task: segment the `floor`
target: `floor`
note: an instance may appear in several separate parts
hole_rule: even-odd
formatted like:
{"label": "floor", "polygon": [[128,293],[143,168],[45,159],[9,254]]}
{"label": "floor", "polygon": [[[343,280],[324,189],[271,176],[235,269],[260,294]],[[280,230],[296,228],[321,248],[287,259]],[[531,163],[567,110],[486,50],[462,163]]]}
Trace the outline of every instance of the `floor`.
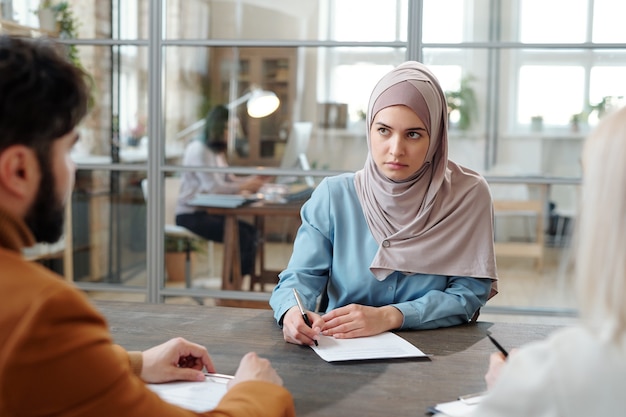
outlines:
{"label": "floor", "polygon": [[[564,266],[564,260],[568,253],[568,249],[546,247],[544,264],[541,270],[537,269],[532,260],[509,258],[498,258],[499,292],[487,305],[483,310],[480,319],[486,321],[499,321],[562,324],[574,323],[575,299],[571,276]],[[196,260],[193,274],[194,285],[218,289],[221,281],[219,277],[221,272],[222,245],[217,243],[214,246],[214,265],[209,267],[207,254]],[[291,245],[286,243],[266,243],[266,262],[268,268],[280,270],[286,266],[291,252]],[[143,302],[145,298],[143,294],[98,291],[88,293],[93,299],[108,299]],[[189,297],[168,297],[165,303],[194,304],[197,302]],[[145,274],[139,273],[126,283],[130,285],[145,285]],[[184,287],[184,283],[167,283],[173,287]],[[204,299],[205,306],[214,304],[212,299]],[[266,286],[265,291],[271,291],[271,286]],[[244,288],[248,287],[248,281],[244,281]]]}

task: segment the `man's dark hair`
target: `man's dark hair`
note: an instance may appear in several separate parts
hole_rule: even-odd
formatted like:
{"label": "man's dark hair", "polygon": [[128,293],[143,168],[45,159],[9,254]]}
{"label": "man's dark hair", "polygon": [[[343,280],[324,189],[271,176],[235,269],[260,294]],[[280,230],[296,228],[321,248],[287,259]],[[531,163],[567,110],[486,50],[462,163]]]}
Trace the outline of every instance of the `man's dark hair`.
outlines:
{"label": "man's dark hair", "polygon": [[87,74],[71,63],[64,55],[59,45],[45,38],[29,39],[5,35],[0,35],[0,151],[18,143],[34,149],[41,163],[49,158],[49,149],[54,139],[58,139],[71,131],[77,126],[87,113],[90,93]]}
{"label": "man's dark hair", "polygon": [[205,145],[215,152],[222,152],[226,150],[227,146],[227,141],[224,133],[228,127],[229,111],[224,105],[219,105],[210,110],[205,119],[204,136],[204,141]]}

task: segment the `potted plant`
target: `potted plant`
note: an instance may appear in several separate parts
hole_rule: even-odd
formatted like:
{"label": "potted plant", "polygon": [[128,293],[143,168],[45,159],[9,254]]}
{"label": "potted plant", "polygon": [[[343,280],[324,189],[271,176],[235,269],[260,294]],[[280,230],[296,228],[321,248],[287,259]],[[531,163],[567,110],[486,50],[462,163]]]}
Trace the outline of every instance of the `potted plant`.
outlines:
{"label": "potted plant", "polygon": [[580,130],[580,125],[586,121],[587,117],[586,113],[585,112],[582,112],[574,114],[570,117],[570,130],[574,133],[578,133]]}
{"label": "potted plant", "polygon": [[449,121],[458,117],[454,124],[459,130],[465,130],[469,129],[473,121],[477,118],[478,110],[476,97],[474,89],[470,85],[474,78],[473,76],[469,75],[462,78],[459,89],[455,91],[445,91],[448,107],[448,113]]}
{"label": "potted plant", "polygon": [[596,110],[598,119],[602,118],[606,114],[616,108],[621,107],[624,96],[604,96],[601,101],[593,105],[589,105],[590,113]]}
{"label": "potted plant", "polygon": [[47,32],[56,34],[60,31],[57,23],[56,16],[57,13],[53,7],[53,2],[49,0],[45,0],[40,3],[39,8],[33,12],[38,16],[39,22],[39,27],[43,30]]}
{"label": "potted plant", "polygon": [[[63,1],[55,2],[51,0],[45,0],[40,3],[39,8],[34,12],[38,15],[41,29],[57,34],[60,39],[74,39],[78,37],[78,31],[79,23],[68,1]],[[77,67],[82,67],[80,61],[77,47],[74,45],[67,45],[67,51],[68,57]]]}
{"label": "potted plant", "polygon": [[539,132],[543,130],[543,116],[541,115],[536,115],[531,117],[531,131],[535,132]]}
{"label": "potted plant", "polygon": [[193,271],[195,262],[196,252],[200,250],[200,243],[198,239],[193,239],[188,237],[184,237],[172,235],[165,235],[165,266],[167,279],[170,281],[181,282],[185,281],[187,264],[189,267],[189,275],[193,277]]}

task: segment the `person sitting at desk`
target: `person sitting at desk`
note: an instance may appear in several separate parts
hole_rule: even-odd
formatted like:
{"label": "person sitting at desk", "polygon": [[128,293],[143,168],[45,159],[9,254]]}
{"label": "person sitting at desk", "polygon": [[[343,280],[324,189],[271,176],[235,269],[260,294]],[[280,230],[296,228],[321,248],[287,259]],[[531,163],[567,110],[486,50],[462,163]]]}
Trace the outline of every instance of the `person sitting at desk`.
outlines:
{"label": "person sitting at desk", "polygon": [[87,416],[91,417],[172,416],[265,416],[286,417],[295,415],[293,399],[268,361],[251,352],[244,356],[225,395],[213,411],[196,413],[165,402],[144,384],[180,380],[205,381],[203,370],[216,372],[206,348],[181,338],[176,338],[143,352],[129,352],[114,344],[105,319],[90,303],[85,294],[48,269],[23,257],[22,250],[39,242],[56,242],[63,232],[64,214],[74,183],[75,167],[70,154],[79,137],[77,126],[87,113],[89,94],[86,74],[58,52],[58,45],[43,39],[28,40],[0,34],[0,416]]}
{"label": "person sitting at desk", "polygon": [[[445,96],[437,80],[425,66],[417,62],[406,62],[385,75],[374,88],[368,105],[367,126],[368,156],[363,169],[357,172],[324,178],[301,210],[302,224],[297,233],[291,258],[270,298],[276,321],[282,326],[285,340],[292,343],[312,345],[319,332],[339,338],[349,338],[373,335],[393,329],[429,329],[466,323],[476,317],[479,310],[495,292],[496,271],[493,235],[493,209],[488,185],[480,175],[447,159],[447,108]],[[312,329],[305,325],[292,294],[292,288],[297,288],[307,309],[314,310],[319,296],[328,300],[320,309],[323,315],[311,313]]]}
{"label": "person sitting at desk", "polygon": [[576,225],[573,247],[574,272],[580,309],[580,323],[560,330],[545,340],[535,342],[511,351],[507,359],[500,352],[491,354],[489,369],[485,377],[490,392],[481,402],[473,415],[478,417],[505,416],[559,416],[576,417],[624,415],[626,408],[626,305],[626,263],[623,258],[626,248],[626,140],[626,107],[603,117],[596,128],[585,141],[582,154],[582,184],[579,202],[580,211]]}
{"label": "person sitting at desk", "polygon": [[[239,177],[218,172],[199,172],[185,171],[181,177],[181,184],[176,209],[176,224],[182,226],[207,239],[218,242],[223,242],[225,222],[224,216],[208,214],[204,209],[186,204],[200,193],[225,194],[256,193],[267,180],[260,176]],[[229,110],[224,106],[215,106],[207,115],[204,130],[204,134],[201,138],[191,141],[187,146],[183,156],[182,165],[187,166],[212,167],[228,167],[225,156],[229,127],[229,123],[237,123],[237,119],[231,116]],[[239,244],[241,255],[241,272],[242,276],[254,273],[258,235],[256,228],[247,222],[239,221]]]}

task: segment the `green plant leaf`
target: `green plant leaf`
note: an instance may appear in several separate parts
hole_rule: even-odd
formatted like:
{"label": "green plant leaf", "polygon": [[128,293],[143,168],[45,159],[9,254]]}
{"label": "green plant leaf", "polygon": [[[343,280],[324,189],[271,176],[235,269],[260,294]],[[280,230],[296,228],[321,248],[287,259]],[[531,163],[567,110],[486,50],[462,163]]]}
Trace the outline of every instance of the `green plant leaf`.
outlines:
{"label": "green plant leaf", "polygon": [[459,114],[459,120],[456,126],[461,130],[467,130],[478,117],[478,112],[477,101],[474,89],[471,85],[475,78],[471,75],[462,78],[459,89],[455,91],[445,91],[448,107],[448,115],[452,111],[456,110]]}

